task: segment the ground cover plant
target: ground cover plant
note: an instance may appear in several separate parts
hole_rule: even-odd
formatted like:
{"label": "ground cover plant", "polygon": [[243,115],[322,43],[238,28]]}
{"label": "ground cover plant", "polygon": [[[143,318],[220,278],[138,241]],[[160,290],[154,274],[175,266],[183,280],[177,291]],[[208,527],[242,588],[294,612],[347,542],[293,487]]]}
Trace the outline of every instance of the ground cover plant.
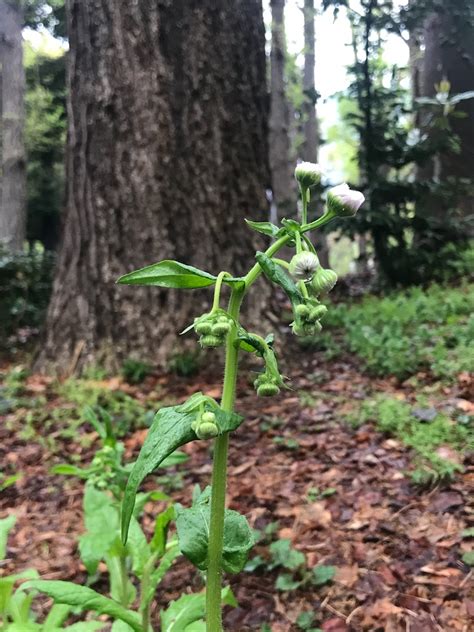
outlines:
{"label": "ground cover plant", "polygon": [[[245,351],[256,355],[263,360],[264,369],[253,382],[259,396],[277,395],[286,385],[278,367],[271,334],[265,337],[246,330],[240,322],[240,308],[245,295],[261,274],[287,294],[292,306],[294,319],[291,327],[296,336],[311,335],[322,329],[320,321],[328,310],[319,299],[334,287],[338,277],[331,269],[323,269],[308,234],[337,217],[353,217],[365,199],[363,195],[344,184],[329,190],[324,214],[319,219],[308,221],[308,208],[312,189],[320,183],[321,173],[318,165],[303,162],[294,170],[301,194],[301,223],[294,220],[283,220],[281,228],[267,222],[248,222],[250,228],[271,237],[274,243],[264,252],[257,252],[255,263],[245,277],[235,278],[224,270],[216,276],[175,261],[163,261],[120,277],[119,283],[158,286],[185,289],[215,286],[212,311],[197,317],[187,330],[195,330],[202,347],[225,347],[226,353],[224,381],[221,403],[198,391],[181,405],[162,408],[156,415],[125,488],[121,511],[122,547],[126,546],[129,539],[138,489],[142,481],[179,447],[194,440],[214,440],[212,484],[196,497],[191,508],[176,507],[176,523],[180,550],[196,567],[206,573],[206,590],[205,627],[208,632],[222,631],[223,572],[238,573],[244,568],[248,554],[254,543],[254,536],[245,517],[237,512],[225,508],[227,461],[229,433],[239,427],[244,418],[234,411],[235,404],[239,351]],[[133,600],[126,598],[125,580],[121,582],[121,603],[106,598],[88,588],[62,582],[32,581],[26,586],[44,591],[58,602],[106,613],[135,630],[149,632],[151,628],[146,587],[141,589],[147,605],[140,605],[141,617],[127,609]],[[275,257],[284,246],[294,247],[295,253],[290,262]],[[221,290],[225,284],[231,287],[231,293],[227,310],[221,307]],[[123,566],[126,554],[119,552],[118,557]],[[186,622],[201,621],[200,617]]]}
{"label": "ground cover plant", "polygon": [[434,378],[452,380],[458,373],[472,370],[472,352],[471,347],[474,336],[474,286],[467,281],[456,287],[434,284],[427,289],[417,287],[380,298],[368,297],[353,306],[343,302],[331,307],[331,317],[327,319],[326,326],[341,329],[345,346],[361,357],[367,370],[374,375],[395,375],[402,380],[422,370],[429,371]]}

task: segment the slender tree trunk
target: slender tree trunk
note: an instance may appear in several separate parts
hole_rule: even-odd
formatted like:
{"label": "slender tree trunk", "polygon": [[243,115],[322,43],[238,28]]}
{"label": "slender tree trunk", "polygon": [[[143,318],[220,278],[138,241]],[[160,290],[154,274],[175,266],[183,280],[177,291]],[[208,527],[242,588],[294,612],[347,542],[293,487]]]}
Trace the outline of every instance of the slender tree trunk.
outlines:
{"label": "slender tree trunk", "polygon": [[290,166],[289,111],[285,85],[285,61],[286,49],[284,19],[285,0],[271,0],[272,21],[270,106],[269,133],[269,149],[273,199],[277,217],[288,217],[293,209],[294,202],[293,191],[293,176]]}
{"label": "slender tree trunk", "polygon": [[[307,161],[313,162],[317,162],[318,156],[318,131],[316,113],[317,92],[315,86],[315,11],[314,0],[304,0],[304,59],[303,88],[305,99],[302,110],[304,121],[303,127],[304,141],[302,149],[302,158]],[[315,237],[315,243],[319,257],[323,266],[328,266],[329,262],[329,255],[328,244],[325,234],[319,233]]]}
{"label": "slender tree trunk", "polygon": [[[212,271],[224,269],[241,275],[253,253],[254,237],[244,226],[243,217],[266,218],[265,188],[269,185],[267,154],[267,108],[263,20],[259,0],[174,0],[170,2],[143,0],[68,0],[69,53],[68,94],[67,200],[63,238],[51,302],[48,310],[44,346],[36,366],[70,371],[92,362],[115,368],[125,356],[135,356],[151,362],[163,362],[177,343],[176,332],[208,307],[209,292],[116,286],[114,281],[123,273],[162,259],[176,259]],[[258,314],[259,302],[249,316]]]}
{"label": "slender tree trunk", "polygon": [[26,235],[26,176],[25,151],[23,135],[24,121],[24,99],[25,81],[23,65],[22,36],[23,13],[20,2],[0,0],[0,53],[1,91],[1,165],[0,210],[0,241],[11,251],[21,250]]}
{"label": "slender tree trunk", "polygon": [[[447,4],[428,16],[424,25],[424,35],[425,51],[422,65],[421,88],[423,96],[433,96],[436,92],[436,86],[443,78],[449,81],[451,95],[474,90],[474,8],[470,0],[460,0],[459,2]],[[474,98],[460,102],[456,107],[456,111],[464,113],[462,118],[451,118],[451,126],[454,133],[458,136],[460,144],[460,152],[444,152],[436,156],[433,161],[420,171],[420,178],[434,176],[441,181],[447,181],[450,177],[473,179],[474,149]],[[458,205],[465,217],[474,217],[474,195],[461,198]],[[431,215],[442,218],[445,213],[442,203],[431,200]]]}

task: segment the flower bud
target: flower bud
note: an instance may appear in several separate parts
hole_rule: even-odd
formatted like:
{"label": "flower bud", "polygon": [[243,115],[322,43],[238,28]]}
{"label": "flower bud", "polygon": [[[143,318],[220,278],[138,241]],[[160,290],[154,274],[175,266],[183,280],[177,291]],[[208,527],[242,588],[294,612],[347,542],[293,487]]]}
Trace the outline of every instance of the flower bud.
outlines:
{"label": "flower bud", "polygon": [[348,185],[344,183],[330,189],[327,195],[327,203],[328,211],[339,217],[350,217],[355,215],[365,200],[364,195],[360,192],[355,190],[351,190]]}
{"label": "flower bud", "polygon": [[204,321],[200,322],[197,322],[194,327],[195,330],[198,335],[207,335],[211,333],[212,331],[212,324],[208,321]]}
{"label": "flower bud", "polygon": [[228,322],[224,322],[219,320],[219,322],[218,322],[212,326],[212,334],[216,336],[222,336],[226,335],[229,331],[230,330],[230,326]]}
{"label": "flower bud", "polygon": [[316,254],[309,252],[301,252],[301,253],[294,255],[290,262],[289,269],[291,275],[298,280],[307,280],[311,279],[319,266],[319,260]]}
{"label": "flower bud", "polygon": [[210,411],[207,411],[202,414],[201,418],[200,418],[203,423],[214,423],[214,425],[216,421],[216,417],[214,413]]}
{"label": "flower bud", "polygon": [[263,397],[272,396],[277,395],[280,391],[279,387],[275,384],[268,382],[266,382],[259,385],[257,389],[257,395]]}
{"label": "flower bud", "polygon": [[310,312],[309,308],[305,305],[304,304],[300,304],[295,307],[295,315],[304,320],[308,318]]}
{"label": "flower bud", "polygon": [[336,272],[330,269],[326,269],[320,268],[314,277],[311,285],[316,294],[326,293],[332,290],[336,283],[338,278]]}
{"label": "flower bud", "polygon": [[204,347],[217,347],[221,346],[224,342],[224,340],[222,337],[211,334],[212,335],[207,335],[201,336],[200,341],[201,346]]}
{"label": "flower bud", "polygon": [[318,164],[307,162],[302,162],[296,165],[295,172],[295,177],[299,184],[302,189],[308,189],[315,186],[321,182],[322,172]]}
{"label": "flower bud", "polygon": [[199,439],[210,439],[216,437],[219,433],[218,426],[214,423],[201,422],[198,426],[195,431],[196,435]]}
{"label": "flower bud", "polygon": [[313,322],[320,320],[327,312],[328,311],[326,306],[322,305],[318,305],[312,309],[309,316],[309,320]]}

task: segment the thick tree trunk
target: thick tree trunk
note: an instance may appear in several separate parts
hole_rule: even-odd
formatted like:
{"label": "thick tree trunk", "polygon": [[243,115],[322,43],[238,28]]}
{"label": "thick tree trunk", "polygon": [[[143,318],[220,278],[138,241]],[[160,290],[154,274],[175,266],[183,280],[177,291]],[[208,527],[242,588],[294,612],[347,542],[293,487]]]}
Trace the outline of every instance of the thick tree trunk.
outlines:
{"label": "thick tree trunk", "polygon": [[[304,141],[302,149],[302,158],[307,161],[313,162],[317,162],[318,152],[318,130],[316,114],[316,107],[317,95],[315,85],[315,11],[314,0],[304,0],[304,57],[303,90],[305,95],[305,99],[302,110],[304,122],[303,127]],[[319,232],[314,238],[315,243],[319,257],[323,266],[327,266],[329,262],[329,254],[326,236]]]}
{"label": "thick tree trunk", "polygon": [[243,217],[266,218],[265,188],[268,184],[265,66],[263,22],[259,0],[174,0],[170,2],[143,0],[68,0],[68,20],[70,45],[68,83],[67,209],[58,267],[47,317],[45,345],[36,366],[70,371],[92,362],[114,367],[125,357],[134,356],[161,363],[178,342],[175,334],[208,306],[209,292],[164,290],[113,285],[120,274],[162,259],[176,259],[214,272],[224,269],[238,275],[244,272],[253,253],[253,236],[244,226]]}
{"label": "thick tree trunk", "polygon": [[[474,90],[474,19],[472,5],[468,0],[463,0],[453,4],[451,8],[445,5],[440,10],[429,15],[425,22],[424,29],[425,50],[422,67],[421,88],[423,96],[434,96],[436,92],[435,84],[446,78],[449,82],[451,95]],[[460,142],[460,153],[444,152],[435,157],[434,161],[419,173],[421,178],[433,176],[442,181],[447,181],[450,177],[472,179],[474,159],[474,98],[460,102],[456,107],[456,111],[465,113],[462,118],[450,118],[451,125]],[[459,205],[466,217],[474,215],[474,195],[461,199]],[[445,211],[440,204],[431,204],[434,215],[443,216]]]}
{"label": "thick tree trunk", "polygon": [[25,151],[23,135],[24,121],[24,97],[25,81],[23,65],[22,36],[23,13],[20,2],[0,0],[0,62],[1,84],[1,166],[0,209],[0,241],[11,251],[21,250],[25,238],[26,228],[26,176]]}
{"label": "thick tree trunk", "polygon": [[293,176],[290,164],[289,112],[285,86],[285,59],[286,49],[284,19],[285,0],[271,0],[272,20],[271,61],[271,70],[269,136],[269,150],[273,197],[278,217],[289,217],[292,213],[294,205],[294,195]]}

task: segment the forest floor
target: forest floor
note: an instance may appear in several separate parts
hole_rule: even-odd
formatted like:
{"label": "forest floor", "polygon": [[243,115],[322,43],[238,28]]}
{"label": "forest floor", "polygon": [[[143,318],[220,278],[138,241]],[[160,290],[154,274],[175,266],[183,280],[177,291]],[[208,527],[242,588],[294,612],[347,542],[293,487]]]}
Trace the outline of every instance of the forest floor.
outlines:
{"label": "forest floor", "polygon": [[[469,400],[473,384],[465,372],[447,387],[423,374],[405,382],[367,376],[356,357],[347,354],[329,361],[324,353],[304,352],[286,370],[292,388],[273,399],[258,399],[247,379],[240,380],[237,407],[246,420],[232,436],[229,458],[228,505],[246,515],[252,527],[260,531],[261,539],[251,553],[249,569],[230,579],[239,607],[225,610],[226,630],[237,632],[249,630],[280,632],[321,629],[327,632],[365,631],[450,632],[471,630],[474,613],[473,572],[469,566],[474,510],[471,504],[474,479],[473,454],[459,454],[451,445],[437,445],[438,454],[464,466],[450,480],[423,486],[415,484],[409,474],[419,469],[419,457],[397,436],[380,432],[375,421],[361,412],[361,403],[379,394],[416,407],[421,389],[426,399],[422,410],[414,409],[420,425],[440,411],[465,415],[474,412]],[[82,511],[83,481],[50,473],[50,467],[61,462],[90,463],[98,436],[88,424],[77,425],[73,434],[64,431],[68,408],[74,415],[74,407],[53,380],[32,374],[22,383],[20,404],[0,417],[0,459],[5,474],[20,473],[20,479],[1,493],[0,518],[12,512],[17,518],[0,574],[35,567],[43,578],[84,582],[87,576],[77,553],[77,539],[83,530]],[[151,375],[139,386],[130,386],[120,378],[91,381],[92,386],[114,393],[124,392],[142,404],[147,401],[180,402],[199,389],[219,398],[221,384],[210,374],[197,377],[183,379],[169,375]],[[194,484],[207,485],[211,470],[209,442],[193,442],[183,448],[190,460],[144,486],[153,489],[158,482],[171,491],[172,499],[189,505]],[[160,606],[186,592],[202,590],[202,578],[185,559],[179,557],[159,588],[156,601]],[[137,454],[147,430],[137,428],[124,436],[127,463]],[[306,562],[294,570],[284,568],[285,557],[294,549],[304,554]],[[279,562],[270,556],[270,542],[291,541]],[[150,532],[159,503],[145,505],[144,528]],[[41,404],[41,417],[35,417],[35,408],[21,405],[36,398]],[[318,576],[309,572],[314,566],[322,569]]]}

